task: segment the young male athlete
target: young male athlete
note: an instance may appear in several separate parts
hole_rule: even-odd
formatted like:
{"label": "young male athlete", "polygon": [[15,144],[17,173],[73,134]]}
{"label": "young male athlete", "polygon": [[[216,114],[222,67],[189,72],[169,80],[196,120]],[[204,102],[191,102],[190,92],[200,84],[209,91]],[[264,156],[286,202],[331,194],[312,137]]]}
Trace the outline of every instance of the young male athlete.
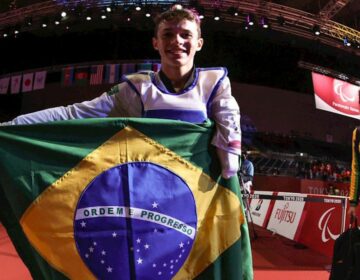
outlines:
{"label": "young male athlete", "polygon": [[74,104],[66,107],[56,107],[20,116],[11,121],[0,124],[3,125],[17,125],[73,119],[108,117],[140,117],[174,119],[200,124],[212,118],[216,124],[216,131],[211,143],[217,147],[217,151],[222,167],[222,177],[228,178],[236,174],[239,168],[238,157],[241,153],[240,113],[238,104],[231,94],[230,82],[225,68],[195,68],[194,59],[196,52],[200,51],[203,45],[203,40],[201,36],[200,20],[196,12],[186,9],[179,5],[175,5],[169,10],[159,15],[155,21],[155,31],[152,43],[154,48],[159,52],[161,59],[161,68],[159,72],[141,72],[123,77],[121,82],[109,91],[92,100]]}

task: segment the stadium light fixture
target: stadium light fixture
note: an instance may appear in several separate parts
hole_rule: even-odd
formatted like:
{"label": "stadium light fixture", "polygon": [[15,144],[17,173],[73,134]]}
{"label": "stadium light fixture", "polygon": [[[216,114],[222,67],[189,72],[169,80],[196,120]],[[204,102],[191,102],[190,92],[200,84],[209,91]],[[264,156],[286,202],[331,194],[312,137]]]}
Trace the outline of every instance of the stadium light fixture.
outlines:
{"label": "stadium light fixture", "polygon": [[269,21],[267,17],[263,16],[262,16],[260,20],[260,23],[262,27],[266,29],[269,28]]}
{"label": "stadium light fixture", "polygon": [[227,11],[227,13],[231,16],[238,16],[239,14],[238,10],[234,7],[229,7]]}
{"label": "stadium light fixture", "polygon": [[313,31],[316,36],[319,36],[321,33],[319,25],[315,24],[313,27]]}
{"label": "stadium light fixture", "polygon": [[33,21],[31,17],[27,17],[26,19],[25,17],[25,25],[28,26],[32,26],[33,22]]}
{"label": "stadium light fixture", "polygon": [[346,37],[345,38],[344,36],[343,41],[344,46],[350,47],[351,45],[351,44],[350,40]]}
{"label": "stadium light fixture", "polygon": [[220,19],[220,10],[216,8],[214,11],[214,19],[215,21],[219,21]]}
{"label": "stadium light fixture", "polygon": [[255,21],[254,15],[252,14],[248,14],[246,17],[246,21],[247,25],[252,26],[254,25]]}

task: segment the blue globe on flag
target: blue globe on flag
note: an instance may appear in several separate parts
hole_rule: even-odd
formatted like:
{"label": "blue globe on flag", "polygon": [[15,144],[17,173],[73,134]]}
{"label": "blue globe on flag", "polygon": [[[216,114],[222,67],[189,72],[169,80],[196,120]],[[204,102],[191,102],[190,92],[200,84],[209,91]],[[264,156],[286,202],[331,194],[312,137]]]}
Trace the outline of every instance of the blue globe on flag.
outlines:
{"label": "blue globe on flag", "polygon": [[132,162],[116,166],[103,172],[92,181],[85,189],[79,199],[74,218],[74,232],[76,245],[80,256],[97,279],[172,279],[183,265],[190,252],[195,239],[197,224],[197,216],[194,198],[192,192],[184,180],[171,171],[159,165],[149,162]]}

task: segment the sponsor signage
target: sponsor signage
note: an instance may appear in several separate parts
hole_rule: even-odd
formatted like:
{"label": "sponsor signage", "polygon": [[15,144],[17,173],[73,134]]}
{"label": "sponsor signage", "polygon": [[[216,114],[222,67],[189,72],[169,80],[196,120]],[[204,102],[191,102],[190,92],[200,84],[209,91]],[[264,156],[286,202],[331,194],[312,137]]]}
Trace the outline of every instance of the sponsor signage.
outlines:
{"label": "sponsor signage", "polygon": [[250,206],[250,212],[252,216],[252,219],[253,223],[262,227],[266,227],[268,220],[270,211],[269,210],[272,200],[268,199],[256,198],[258,194],[259,195],[273,195],[273,192],[265,191],[254,191],[254,197],[251,201]]}
{"label": "sponsor signage", "polygon": [[279,192],[277,196],[282,196],[285,198],[282,200],[278,200],[276,201],[272,210],[267,229],[285,237],[290,239],[294,239],[303,211],[305,203],[306,194],[291,193]]}

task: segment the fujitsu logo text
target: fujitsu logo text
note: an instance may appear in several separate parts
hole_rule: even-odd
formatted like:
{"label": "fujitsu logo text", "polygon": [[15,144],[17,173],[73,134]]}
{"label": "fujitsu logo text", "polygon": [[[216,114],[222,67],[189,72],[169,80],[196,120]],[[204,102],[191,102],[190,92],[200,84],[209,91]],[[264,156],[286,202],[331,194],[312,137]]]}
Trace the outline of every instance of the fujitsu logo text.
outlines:
{"label": "fujitsu logo text", "polygon": [[286,203],[283,209],[279,209],[279,208],[276,210],[275,217],[276,218],[279,220],[279,223],[284,222],[282,221],[289,223],[293,223],[295,219],[296,215],[296,212],[287,210],[289,207],[289,203]]}
{"label": "fujitsu logo text", "polygon": [[334,212],[335,207],[332,207],[323,213],[319,220],[318,224],[318,228],[322,231],[321,238],[324,243],[325,243],[331,239],[336,240],[339,236],[340,234],[337,235],[332,233],[329,228],[328,225],[328,223],[331,217],[332,213],[333,210]]}

